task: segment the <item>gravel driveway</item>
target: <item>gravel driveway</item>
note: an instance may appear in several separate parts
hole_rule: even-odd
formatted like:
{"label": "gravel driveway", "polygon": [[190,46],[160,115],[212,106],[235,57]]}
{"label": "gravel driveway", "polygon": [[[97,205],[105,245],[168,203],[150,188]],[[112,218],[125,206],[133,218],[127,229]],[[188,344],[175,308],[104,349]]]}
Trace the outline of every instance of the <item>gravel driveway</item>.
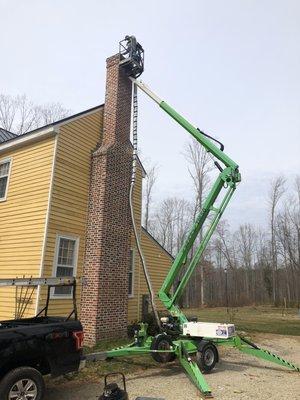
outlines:
{"label": "gravel driveway", "polygon": [[[293,372],[281,367],[243,354],[235,350],[222,349],[220,362],[211,374],[205,376],[211,387],[215,400],[253,399],[258,400],[300,400],[300,374]],[[182,371],[181,367],[175,364],[170,364],[160,368],[154,369],[127,376],[127,388],[130,400],[134,400],[137,396],[144,396],[162,398],[166,400],[186,400],[199,399],[203,398]],[[79,385],[74,382],[70,382],[54,386],[54,382],[48,386],[46,400],[95,400],[99,397],[102,388],[101,384],[88,383]],[[256,342],[283,357],[300,365],[300,337],[273,335],[260,335]]]}

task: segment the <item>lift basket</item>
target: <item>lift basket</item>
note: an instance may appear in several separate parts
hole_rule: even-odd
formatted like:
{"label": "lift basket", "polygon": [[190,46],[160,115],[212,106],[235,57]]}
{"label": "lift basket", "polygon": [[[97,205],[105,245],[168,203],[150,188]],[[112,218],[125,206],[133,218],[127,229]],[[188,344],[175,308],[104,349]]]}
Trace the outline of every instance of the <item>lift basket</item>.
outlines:
{"label": "lift basket", "polygon": [[124,40],[122,40],[119,44],[120,64],[125,71],[127,75],[136,78],[140,76],[144,70],[144,51],[141,45],[137,41],[134,36],[126,36]]}

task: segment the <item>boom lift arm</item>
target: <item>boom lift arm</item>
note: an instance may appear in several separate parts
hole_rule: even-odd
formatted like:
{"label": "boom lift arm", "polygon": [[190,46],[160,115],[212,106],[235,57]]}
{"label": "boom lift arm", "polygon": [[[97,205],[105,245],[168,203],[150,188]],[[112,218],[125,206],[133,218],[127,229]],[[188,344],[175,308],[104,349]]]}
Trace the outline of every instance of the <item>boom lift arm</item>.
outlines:
{"label": "boom lift arm", "polygon": [[[120,64],[134,84],[133,131],[133,143],[134,147],[133,160],[133,176],[135,171],[137,144],[137,102],[136,91],[137,87],[147,94],[154,101],[172,118],[187,131],[216,159],[215,164],[220,172],[207,197],[184,243],[178,253],[159,291],[158,296],[172,317],[161,318],[160,333],[155,336],[148,336],[147,323],[140,323],[135,332],[134,343],[102,353],[89,354],[89,358],[93,360],[132,355],[151,354],[155,361],[165,363],[173,360],[177,357],[182,366],[199,390],[207,397],[211,397],[211,391],[202,372],[208,372],[212,370],[218,360],[218,352],[217,347],[221,345],[232,346],[243,352],[280,365],[299,372],[299,367],[266,350],[260,348],[246,338],[236,335],[233,324],[190,322],[177,304],[211,237],[241,178],[237,164],[223,152],[224,146],[217,147],[210,139],[216,140],[202,132],[191,124],[164,101],[155,94],[143,83],[135,79],[143,73],[144,65],[143,50],[141,46],[136,50],[136,39],[128,35],[121,43]],[[200,230],[204,231],[201,241],[188,266],[185,265]],[[173,288],[184,267],[186,267],[182,277],[174,293]],[[146,267],[142,262],[147,282],[148,276]],[[151,286],[148,282],[151,299],[153,295]],[[158,318],[153,305],[154,315]]]}
{"label": "boom lift arm", "polygon": [[[155,94],[143,83],[133,78],[129,79],[153,100],[170,116],[186,130],[210,153],[222,163],[225,167],[223,170],[217,162],[220,173],[205,201],[202,209],[196,219],[185,241],[177,255],[172,265],[158,294],[160,299],[173,317],[177,317],[182,324],[188,321],[183,311],[178,308],[177,303],[184,290],[204,251],[220,219],[236,188],[236,184],[241,181],[241,176],[239,172],[238,165],[232,160],[220,149],[202,132],[191,124],[164,101]],[[187,257],[200,231],[207,220],[210,213],[214,213],[212,219],[202,238],[200,243],[181,280],[174,293],[172,293],[172,289],[187,259]],[[214,206],[223,188],[227,191],[218,207]]]}

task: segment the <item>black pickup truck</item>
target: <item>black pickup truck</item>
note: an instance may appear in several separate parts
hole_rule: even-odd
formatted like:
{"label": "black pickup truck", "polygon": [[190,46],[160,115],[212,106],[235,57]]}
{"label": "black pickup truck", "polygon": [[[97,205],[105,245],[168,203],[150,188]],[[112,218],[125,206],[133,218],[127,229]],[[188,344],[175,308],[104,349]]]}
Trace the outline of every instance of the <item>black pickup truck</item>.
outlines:
{"label": "black pickup truck", "polygon": [[[49,294],[45,308],[36,317],[4,321],[0,321],[0,400],[40,400],[44,397],[45,386],[43,376],[49,374],[53,377],[79,370],[82,360],[83,331],[81,323],[77,318],[76,308],[74,308],[71,314],[66,318],[60,317],[52,317],[47,315],[49,300]],[[50,294],[50,286],[47,293]]]}

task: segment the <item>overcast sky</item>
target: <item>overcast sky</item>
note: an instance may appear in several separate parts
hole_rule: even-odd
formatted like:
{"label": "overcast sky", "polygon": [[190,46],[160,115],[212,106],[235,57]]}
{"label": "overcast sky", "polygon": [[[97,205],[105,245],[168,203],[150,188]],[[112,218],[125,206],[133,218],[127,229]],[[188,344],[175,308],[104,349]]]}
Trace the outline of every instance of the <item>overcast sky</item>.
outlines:
{"label": "overcast sky", "polygon": [[[0,22],[1,30],[0,53],[1,59],[0,92],[13,95],[26,93],[36,103],[60,102],[75,113],[104,102],[105,59],[118,51],[118,42],[127,34],[134,34],[145,49],[145,71],[142,78],[156,93],[203,130],[216,136],[224,142],[226,151],[240,166],[243,180],[225,216],[234,225],[248,221],[255,224],[263,224],[265,220],[266,194],[269,179],[281,173],[291,177],[300,172],[300,1],[294,0],[179,1],[73,0],[0,0]],[[139,96],[140,114],[139,122],[140,146],[144,157],[159,165],[159,177],[156,189],[156,199],[176,195],[191,198],[192,192],[191,185],[182,151],[189,136],[141,92]]]}

